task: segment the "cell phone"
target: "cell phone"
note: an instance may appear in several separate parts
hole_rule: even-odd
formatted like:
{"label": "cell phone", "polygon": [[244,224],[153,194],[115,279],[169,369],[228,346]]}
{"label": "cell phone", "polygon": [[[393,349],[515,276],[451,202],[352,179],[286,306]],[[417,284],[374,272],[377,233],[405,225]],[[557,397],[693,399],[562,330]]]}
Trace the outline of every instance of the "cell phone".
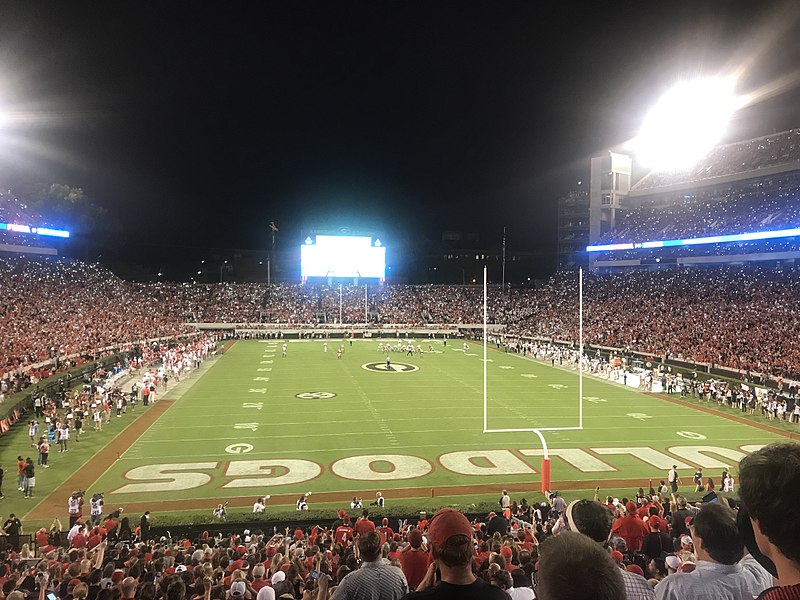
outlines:
{"label": "cell phone", "polygon": [[47,600],[56,600],[56,596],[55,593],[51,592],[46,595]]}
{"label": "cell phone", "polygon": [[315,580],[318,578],[319,574],[317,571],[311,571],[311,573],[310,574],[312,579]]}
{"label": "cell phone", "polygon": [[701,501],[704,503],[714,503],[718,501],[718,498],[716,492],[712,491],[702,497]]}

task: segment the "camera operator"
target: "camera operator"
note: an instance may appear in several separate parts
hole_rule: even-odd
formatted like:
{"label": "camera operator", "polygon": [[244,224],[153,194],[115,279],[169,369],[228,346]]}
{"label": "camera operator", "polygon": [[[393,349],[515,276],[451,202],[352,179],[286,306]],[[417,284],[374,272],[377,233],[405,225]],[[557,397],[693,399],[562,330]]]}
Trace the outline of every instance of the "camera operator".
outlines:
{"label": "camera operator", "polygon": [[91,519],[90,521],[92,526],[96,526],[100,524],[104,503],[104,494],[100,493],[94,493],[90,501],[90,513]]}
{"label": "camera operator", "polygon": [[74,526],[76,521],[81,517],[84,500],[84,492],[80,490],[76,490],[70,497],[68,501],[69,523],[70,529]]}

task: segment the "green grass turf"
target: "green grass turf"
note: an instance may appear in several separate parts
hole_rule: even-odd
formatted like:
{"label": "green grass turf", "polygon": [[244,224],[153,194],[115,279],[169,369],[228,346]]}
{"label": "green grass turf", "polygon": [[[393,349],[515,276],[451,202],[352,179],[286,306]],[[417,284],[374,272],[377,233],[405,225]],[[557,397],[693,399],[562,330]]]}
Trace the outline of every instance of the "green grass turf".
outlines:
{"label": "green grass turf", "polygon": [[[532,491],[539,488],[539,458],[517,452],[542,447],[533,433],[483,433],[482,347],[474,343],[466,354],[459,344],[434,344],[439,353],[410,357],[397,353],[391,354],[393,363],[410,363],[420,368],[413,372],[375,372],[362,369],[364,362],[384,363],[386,354],[377,351],[378,340],[356,341],[338,361],[335,350],[340,342],[331,340],[326,354],[321,341],[288,341],[288,357],[282,358],[279,344],[250,341],[237,343],[104,474],[93,489],[110,492],[107,504],[161,500],[238,497],[332,491],[370,497],[379,489],[391,500],[393,488],[420,488],[419,497],[430,497],[431,488],[456,485],[496,485],[498,490],[506,484],[528,482]],[[545,431],[550,449],[650,447],[662,452],[673,446],[708,445],[731,449],[750,444],[767,444],[780,436],[640,393],[632,389],[584,377],[584,430]],[[578,382],[576,373],[490,349],[488,354],[489,428],[572,427],[578,424]],[[380,454],[410,455],[431,463],[431,472],[412,479],[373,481],[346,479],[332,473],[331,465],[342,458]],[[538,474],[464,475],[445,470],[436,457],[455,451],[512,450],[521,464],[528,463]],[[266,459],[301,459],[319,464],[323,473],[313,480],[271,487],[268,470],[239,476],[254,479],[249,487],[222,487],[234,481],[227,464]],[[122,484],[133,482],[129,470],[152,463],[214,463],[188,471],[199,473],[200,487],[182,490],[173,485],[157,492],[119,493]],[[613,466],[615,471],[585,473],[554,457],[551,472],[554,481],[640,479],[645,487],[648,478],[665,478],[667,473],[632,456],[593,454]],[[225,448],[235,444],[250,444],[253,450],[245,454],[230,454]],[[306,392],[332,392],[333,398],[298,399],[296,395]],[[680,436],[679,430],[705,437],[699,441]],[[387,463],[374,463],[377,471],[391,470]],[[485,459],[473,459],[476,466],[491,466]],[[278,466],[271,475],[283,475],[287,470]],[[705,471],[719,480],[719,468]],[[683,470],[684,484],[689,484],[690,470]],[[736,462],[723,456],[719,460],[734,467]],[[260,409],[246,403],[262,403]]]}

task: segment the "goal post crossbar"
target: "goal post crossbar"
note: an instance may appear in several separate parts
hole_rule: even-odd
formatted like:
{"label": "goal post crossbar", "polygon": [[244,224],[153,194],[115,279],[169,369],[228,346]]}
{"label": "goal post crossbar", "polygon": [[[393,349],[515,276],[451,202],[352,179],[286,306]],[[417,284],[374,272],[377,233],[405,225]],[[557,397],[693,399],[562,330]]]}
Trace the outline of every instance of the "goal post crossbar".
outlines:
{"label": "goal post crossbar", "polygon": [[583,430],[583,426],[574,426],[570,427],[550,427],[528,428],[511,428],[489,429],[484,429],[482,433],[533,433],[547,431],[574,431]]}

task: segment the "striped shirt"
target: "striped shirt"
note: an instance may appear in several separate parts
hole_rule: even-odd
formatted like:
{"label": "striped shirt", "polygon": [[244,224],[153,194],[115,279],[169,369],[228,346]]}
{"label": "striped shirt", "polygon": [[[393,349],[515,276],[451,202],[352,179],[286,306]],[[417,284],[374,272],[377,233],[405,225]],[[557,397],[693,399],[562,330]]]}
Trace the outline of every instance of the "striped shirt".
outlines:
{"label": "striped shirt", "polygon": [[759,596],[759,600],[796,600],[800,599],[800,584],[795,584],[795,585],[779,587],[773,587],[766,590]]}
{"label": "striped shirt", "polygon": [[346,575],[332,595],[331,600],[398,600],[409,591],[406,579],[401,569],[391,565],[384,559],[372,562],[364,562],[359,569]]}

